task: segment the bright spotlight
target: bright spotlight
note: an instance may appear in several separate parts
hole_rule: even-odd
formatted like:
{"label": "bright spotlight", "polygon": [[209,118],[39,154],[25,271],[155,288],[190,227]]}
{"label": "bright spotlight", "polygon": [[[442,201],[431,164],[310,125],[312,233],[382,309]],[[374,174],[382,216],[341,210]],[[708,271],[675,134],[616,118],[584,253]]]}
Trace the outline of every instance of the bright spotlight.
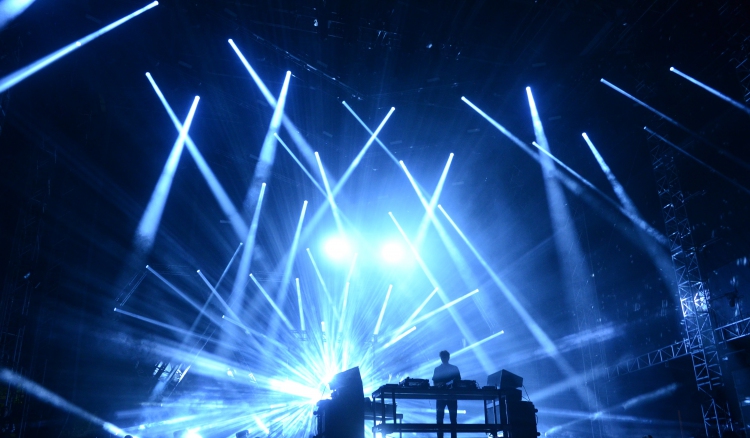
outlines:
{"label": "bright spotlight", "polygon": [[348,240],[342,236],[334,236],[327,240],[324,245],[324,250],[327,256],[333,260],[337,261],[346,260],[352,253],[352,249]]}
{"label": "bright spotlight", "polygon": [[400,243],[396,242],[388,242],[383,245],[381,252],[381,256],[383,260],[387,263],[392,264],[401,263],[404,259],[406,254],[404,248]]}

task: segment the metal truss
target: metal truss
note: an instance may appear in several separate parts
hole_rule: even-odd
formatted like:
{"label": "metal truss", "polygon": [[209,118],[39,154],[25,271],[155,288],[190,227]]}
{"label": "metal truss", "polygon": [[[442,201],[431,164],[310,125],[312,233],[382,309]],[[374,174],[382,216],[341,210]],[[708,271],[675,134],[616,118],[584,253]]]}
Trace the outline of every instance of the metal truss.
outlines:
{"label": "metal truss", "polygon": [[607,375],[609,379],[663,363],[689,354],[687,342],[684,340],[679,342],[639,356],[634,358],[623,361],[613,366],[607,368]]}
{"label": "metal truss", "polygon": [[[607,368],[607,375],[610,379],[616,377],[666,362],[689,354],[685,340],[666,346],[634,358],[625,360]],[[716,328],[715,330],[718,334],[724,343],[750,335],[750,317]]]}
{"label": "metal truss", "polygon": [[720,407],[726,405],[725,401],[717,401],[720,394],[719,388],[723,386],[721,370],[714,328],[709,314],[710,292],[705,287],[701,278],[695,246],[685,206],[685,198],[681,190],[672,150],[663,142],[652,136],[648,138],[652,145],[652,156],[659,197],[661,202],[666,231],[670,245],[670,251],[676,275],[678,296],[681,306],[684,330],[684,342],[692,361],[697,387],[703,396],[701,402],[705,431],[708,436],[716,435],[721,436],[723,431],[732,428],[728,410]]}
{"label": "metal truss", "polygon": [[750,335],[750,317],[725,325],[716,329],[719,333],[723,342],[727,342],[746,336]]}
{"label": "metal truss", "polygon": [[728,50],[731,53],[730,64],[734,66],[739,82],[743,89],[743,95],[745,103],[750,103],[750,27],[747,20],[746,6],[743,2],[737,1],[725,1],[718,10],[720,16],[722,16],[725,22],[725,28],[729,37],[727,42]]}

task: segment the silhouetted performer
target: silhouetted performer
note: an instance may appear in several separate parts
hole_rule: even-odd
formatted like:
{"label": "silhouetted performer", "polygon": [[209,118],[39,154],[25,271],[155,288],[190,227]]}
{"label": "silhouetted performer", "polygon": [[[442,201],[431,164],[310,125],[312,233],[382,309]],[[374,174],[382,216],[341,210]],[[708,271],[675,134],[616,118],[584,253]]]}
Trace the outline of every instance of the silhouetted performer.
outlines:
{"label": "silhouetted performer", "polygon": [[[445,387],[450,383],[455,383],[461,379],[460,371],[456,366],[449,364],[450,354],[448,351],[444,350],[439,353],[442,364],[435,368],[432,379],[433,383],[436,387]],[[452,425],[457,424],[457,400],[436,400],[436,418],[438,426],[444,424],[444,410],[447,405],[448,408],[450,421]],[[457,435],[455,431],[451,431],[451,437],[456,438]],[[443,432],[438,432],[438,438],[443,438]]]}

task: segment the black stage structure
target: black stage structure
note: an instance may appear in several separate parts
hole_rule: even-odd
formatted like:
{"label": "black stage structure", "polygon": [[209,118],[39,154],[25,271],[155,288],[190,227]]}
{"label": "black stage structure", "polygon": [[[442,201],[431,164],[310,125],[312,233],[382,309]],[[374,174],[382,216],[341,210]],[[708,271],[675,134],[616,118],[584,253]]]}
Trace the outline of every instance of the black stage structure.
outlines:
{"label": "black stage structure", "polygon": [[[463,377],[482,383],[503,368],[523,377],[523,398],[512,402],[537,415],[533,427],[545,436],[744,436],[750,417],[749,336],[750,176],[750,11],[740,0],[640,0],[360,1],[162,0],[5,2],[0,39],[0,159],[3,283],[0,301],[0,345],[3,415],[0,435],[9,437],[182,436],[314,436],[316,405],[341,387],[335,375],[357,366],[364,398],[347,393],[346,404],[364,410],[363,433],[451,432],[434,424],[436,389],[400,389],[399,383],[431,378],[440,350],[449,350]],[[458,399],[462,437],[501,429],[489,423],[486,397],[493,389],[438,394]]]}

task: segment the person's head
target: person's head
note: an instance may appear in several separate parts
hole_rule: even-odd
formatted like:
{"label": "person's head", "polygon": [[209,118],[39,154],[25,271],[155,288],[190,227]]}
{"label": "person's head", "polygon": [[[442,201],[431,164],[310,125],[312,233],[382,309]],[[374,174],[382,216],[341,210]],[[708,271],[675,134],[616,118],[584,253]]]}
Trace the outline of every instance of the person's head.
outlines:
{"label": "person's head", "polygon": [[446,364],[448,363],[450,358],[450,353],[446,350],[444,350],[439,353],[439,354],[441,361]]}

